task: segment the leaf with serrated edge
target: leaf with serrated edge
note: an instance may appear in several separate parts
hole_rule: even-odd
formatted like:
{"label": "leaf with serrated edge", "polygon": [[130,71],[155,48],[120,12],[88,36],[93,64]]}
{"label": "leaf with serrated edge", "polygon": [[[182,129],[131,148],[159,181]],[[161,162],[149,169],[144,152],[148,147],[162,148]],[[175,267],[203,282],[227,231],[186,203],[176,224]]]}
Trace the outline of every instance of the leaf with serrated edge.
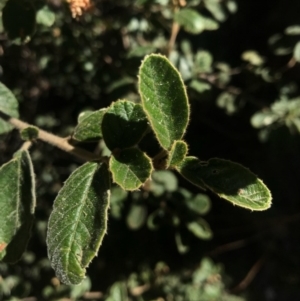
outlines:
{"label": "leaf with serrated edge", "polygon": [[12,160],[5,164],[0,169],[0,189],[1,193],[0,204],[0,259],[6,262],[13,263],[19,260],[26,248],[29,239],[34,216],[34,212],[36,203],[35,192],[35,182],[32,163],[28,151],[19,151]]}
{"label": "leaf with serrated edge", "polygon": [[[18,108],[18,102],[14,95],[13,94],[5,85],[0,82],[0,111],[4,113],[9,115],[9,116],[18,118],[19,117]],[[0,134],[2,134],[10,131],[13,127],[8,123],[0,118]]]}
{"label": "leaf with serrated edge", "polygon": [[89,113],[86,113],[86,116],[81,119],[79,119],[79,123],[74,130],[73,137],[75,140],[84,142],[97,141],[101,139],[102,137],[101,123],[106,109],[103,109]]}
{"label": "leaf with serrated edge", "polygon": [[153,54],[146,57],[142,63],[139,72],[139,91],[141,96],[142,104],[152,128],[160,144],[164,149],[169,150],[174,142],[176,140],[180,140],[184,135],[189,119],[189,105],[185,87],[182,79],[179,73],[166,57],[161,55]]}
{"label": "leaf with serrated edge", "polygon": [[152,171],[152,164],[150,158],[144,153],[140,150],[136,148],[124,149],[117,157],[112,156],[110,160],[110,170],[112,173],[113,181],[126,190],[136,190],[149,179]]}
{"label": "leaf with serrated edge", "polygon": [[148,122],[145,114],[140,104],[136,104],[132,102],[125,100],[120,100],[113,103],[107,110],[103,118],[102,127],[103,138],[108,148],[113,151],[115,149],[122,149],[131,147],[137,144],[142,138],[144,134],[148,127]]}
{"label": "leaf with serrated edge", "polygon": [[188,148],[187,144],[183,141],[179,140],[181,141],[175,141],[168,155],[167,164],[168,167],[174,167],[181,163],[187,154]]}
{"label": "leaf with serrated edge", "polygon": [[252,210],[257,210],[259,211],[268,209],[271,205],[271,193],[261,180],[248,169],[241,165],[227,160],[214,158],[209,160],[208,162],[203,162],[194,157],[186,157],[182,164],[177,169],[185,178],[194,184],[202,188],[207,188],[221,197],[231,202],[236,205]]}
{"label": "leaf with serrated edge", "polygon": [[110,179],[108,170],[106,164],[102,163],[88,162],[75,170],[67,180],[58,195],[54,203],[54,207],[49,220],[47,236],[48,254],[52,266],[56,272],[57,277],[65,284],[78,284],[85,278],[85,269],[96,255],[101,244],[107,228],[107,224],[110,190]]}

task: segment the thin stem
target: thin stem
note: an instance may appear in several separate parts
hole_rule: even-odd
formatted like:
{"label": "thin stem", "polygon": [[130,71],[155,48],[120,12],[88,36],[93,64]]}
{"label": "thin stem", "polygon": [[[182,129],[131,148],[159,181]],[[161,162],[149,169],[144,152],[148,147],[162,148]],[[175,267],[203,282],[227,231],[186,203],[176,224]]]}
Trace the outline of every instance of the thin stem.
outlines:
{"label": "thin stem", "polygon": [[23,151],[28,150],[30,150],[28,149],[32,146],[32,142],[30,141],[25,141],[21,147],[20,150],[25,150]]}
{"label": "thin stem", "polygon": [[178,23],[174,21],[172,25],[171,35],[169,40],[168,47],[168,55],[170,54],[174,47],[174,45],[176,41],[176,39],[180,29],[180,27]]}
{"label": "thin stem", "polygon": [[[79,147],[71,145],[66,139],[47,132],[43,130],[39,129],[38,135],[38,139],[39,139],[56,147],[81,159],[81,160],[86,161],[103,160],[102,157],[101,157]],[[10,116],[0,111],[0,118],[1,118],[10,124],[15,128],[21,130],[22,130],[32,125]]]}
{"label": "thin stem", "polygon": [[[175,21],[173,21],[172,25],[171,34],[168,45],[168,55],[170,54],[174,47],[176,40],[178,34],[180,29],[180,25]],[[179,11],[180,7],[182,6],[182,7],[186,5],[186,1],[184,0],[173,0],[174,10],[174,14]]]}

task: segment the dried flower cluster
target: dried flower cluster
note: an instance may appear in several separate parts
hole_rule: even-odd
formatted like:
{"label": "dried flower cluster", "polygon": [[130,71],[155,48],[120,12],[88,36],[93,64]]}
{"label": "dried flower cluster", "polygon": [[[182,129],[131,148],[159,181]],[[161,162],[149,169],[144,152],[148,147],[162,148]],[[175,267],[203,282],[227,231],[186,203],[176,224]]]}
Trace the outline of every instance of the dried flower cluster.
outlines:
{"label": "dried flower cluster", "polygon": [[67,0],[68,4],[69,2],[71,13],[72,13],[72,17],[75,18],[81,16],[83,13],[85,11],[91,7],[91,3],[90,0]]}

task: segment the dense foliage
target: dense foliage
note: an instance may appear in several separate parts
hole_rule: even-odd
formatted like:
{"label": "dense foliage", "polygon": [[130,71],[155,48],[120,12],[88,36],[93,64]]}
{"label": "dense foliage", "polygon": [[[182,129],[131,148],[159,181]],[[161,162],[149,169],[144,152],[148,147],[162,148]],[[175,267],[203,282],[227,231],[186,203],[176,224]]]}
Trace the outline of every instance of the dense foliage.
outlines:
{"label": "dense foliage", "polygon": [[[259,5],[250,2],[203,0],[180,1],[154,0],[121,1],[97,0],[77,19],[72,18],[70,3],[59,1],[0,1],[2,19],[0,74],[2,82],[13,91],[19,102],[21,119],[64,137],[74,133],[72,144],[79,143],[86,134],[76,124],[84,123],[93,114],[103,115],[103,111],[94,111],[108,106],[114,101],[124,98],[139,103],[138,70],[144,56],[153,52],[165,54],[179,71],[185,83],[191,106],[190,124],[185,139],[189,144],[189,152],[202,160],[217,157],[239,162],[249,167],[268,184],[274,197],[272,209],[263,213],[252,213],[223,202],[208,191],[202,192],[169,171],[156,171],[145,189],[128,193],[116,186],[112,187],[112,196],[108,228],[109,232],[98,256],[90,266],[88,276],[80,286],[61,286],[50,266],[45,245],[47,224],[54,200],[64,181],[81,163],[49,145],[37,142],[31,147],[31,155],[35,166],[37,193],[37,205],[32,237],[26,252],[17,266],[0,263],[0,293],[3,300],[18,300],[33,296],[33,300],[59,300],[63,298],[74,300],[281,300],[299,298],[299,236],[297,229],[299,222],[298,187],[299,167],[299,84],[298,74],[300,25],[297,24],[298,1],[292,1],[288,7],[284,1],[264,1]],[[0,136],[1,163],[7,162],[23,143],[16,131]],[[160,147],[150,132],[141,143],[141,148],[153,157]],[[109,150],[99,142],[92,142],[84,146],[90,151],[107,155]],[[35,127],[21,134],[24,139],[34,139]],[[17,8],[18,13],[26,11],[19,20],[11,19]],[[162,147],[169,149],[171,143],[158,140]],[[93,131],[96,138],[106,134]],[[75,2],[70,1],[73,15]]]}

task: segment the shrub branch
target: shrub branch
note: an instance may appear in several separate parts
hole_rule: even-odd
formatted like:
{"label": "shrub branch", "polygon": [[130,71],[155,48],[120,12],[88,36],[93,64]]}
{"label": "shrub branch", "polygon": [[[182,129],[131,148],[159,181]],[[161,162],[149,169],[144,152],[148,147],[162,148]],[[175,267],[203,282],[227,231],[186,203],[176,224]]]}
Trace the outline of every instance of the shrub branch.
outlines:
{"label": "shrub branch", "polygon": [[[102,158],[86,150],[76,146],[71,145],[66,139],[55,135],[45,131],[40,128],[38,134],[38,139],[39,139],[56,147],[79,158],[84,161],[91,161],[102,160]],[[1,118],[10,124],[15,128],[19,130],[23,130],[32,125],[10,116],[0,111],[0,118]]]}

